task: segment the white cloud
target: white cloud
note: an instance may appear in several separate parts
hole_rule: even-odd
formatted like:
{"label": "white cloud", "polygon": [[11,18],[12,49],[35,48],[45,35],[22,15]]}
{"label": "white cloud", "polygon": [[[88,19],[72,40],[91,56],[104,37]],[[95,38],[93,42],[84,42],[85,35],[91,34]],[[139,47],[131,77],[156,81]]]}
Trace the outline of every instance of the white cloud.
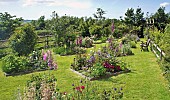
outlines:
{"label": "white cloud", "polygon": [[23,2],[23,6],[30,6],[39,4],[43,4],[47,6],[61,6],[73,8],[86,9],[92,7],[92,5],[91,0],[80,0],[82,1],[78,0],[22,0]]}
{"label": "white cloud", "polygon": [[0,2],[15,2],[20,0],[0,0]]}
{"label": "white cloud", "polygon": [[18,0],[0,0],[0,5],[5,5],[9,3],[16,2],[20,1]]}
{"label": "white cloud", "polygon": [[161,7],[165,7],[170,5],[170,3],[166,2],[164,2],[160,4]]}

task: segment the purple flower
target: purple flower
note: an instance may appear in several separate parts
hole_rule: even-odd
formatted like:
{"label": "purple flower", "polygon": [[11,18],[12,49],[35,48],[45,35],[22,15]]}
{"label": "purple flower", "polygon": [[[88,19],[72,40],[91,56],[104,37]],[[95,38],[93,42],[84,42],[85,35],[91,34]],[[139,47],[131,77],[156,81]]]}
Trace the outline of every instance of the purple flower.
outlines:
{"label": "purple flower", "polygon": [[120,48],[122,48],[122,44],[123,46],[122,41],[119,45]]}
{"label": "purple flower", "polygon": [[91,56],[89,60],[90,62],[94,63],[95,61],[95,57],[93,56]]}

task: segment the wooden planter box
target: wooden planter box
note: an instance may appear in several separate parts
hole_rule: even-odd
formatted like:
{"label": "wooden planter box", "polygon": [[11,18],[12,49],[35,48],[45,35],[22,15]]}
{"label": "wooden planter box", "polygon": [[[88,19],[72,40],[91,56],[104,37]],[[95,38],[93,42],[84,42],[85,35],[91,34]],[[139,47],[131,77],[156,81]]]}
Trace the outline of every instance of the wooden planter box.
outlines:
{"label": "wooden planter box", "polygon": [[38,70],[28,71],[16,73],[7,74],[9,73],[5,73],[3,74],[7,77],[10,76],[14,76],[27,74],[35,72],[38,72],[47,70],[49,69],[42,69]]}

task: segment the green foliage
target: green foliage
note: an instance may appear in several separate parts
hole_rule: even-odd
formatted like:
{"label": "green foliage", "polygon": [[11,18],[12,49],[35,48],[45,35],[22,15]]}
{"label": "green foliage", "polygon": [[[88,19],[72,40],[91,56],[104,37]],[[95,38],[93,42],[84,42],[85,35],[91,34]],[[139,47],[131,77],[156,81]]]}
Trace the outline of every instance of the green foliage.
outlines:
{"label": "green foliage", "polygon": [[9,14],[6,12],[3,14],[4,13],[0,13],[0,40],[3,39],[4,39],[4,40],[9,38],[13,33],[13,31],[16,30],[14,29],[22,24],[20,23],[24,20],[21,18],[14,18],[17,16],[13,16]]}
{"label": "green foliage", "polygon": [[90,34],[92,35],[96,35],[98,39],[99,38],[102,36],[102,31],[101,33],[102,27],[97,25],[94,25],[90,27],[89,30]]}
{"label": "green foliage", "polygon": [[9,41],[10,46],[13,50],[13,51],[18,53],[18,55],[27,55],[33,51],[34,50],[34,46],[35,46],[37,40],[37,36],[35,32],[34,33],[34,29],[31,25],[27,24],[23,26],[16,29],[14,34],[10,37],[10,43]]}
{"label": "green foliage", "polygon": [[161,61],[161,66],[165,74],[164,74],[167,79],[169,82],[170,84],[170,25],[169,23],[166,27],[165,33],[161,35],[161,37],[159,45],[160,45],[162,50],[164,51],[166,55],[162,62]]}
{"label": "green foliage", "polygon": [[100,40],[101,40],[102,43],[105,43],[107,41],[107,37],[102,36]]}
{"label": "green foliage", "polygon": [[122,49],[123,55],[134,55],[134,54],[130,48],[131,48],[129,42],[128,44],[124,44]]}
{"label": "green foliage", "polygon": [[53,51],[57,54],[63,54],[61,53],[65,52],[65,47],[56,47]]}
{"label": "green foliage", "polygon": [[88,37],[84,37],[86,38],[83,38],[82,42],[82,46],[88,48],[92,47],[93,43],[93,40]]}
{"label": "green foliage", "polygon": [[[169,54],[170,47],[169,49],[170,45],[170,24],[167,25],[167,26],[164,34],[157,33],[157,34],[154,39],[155,39],[155,42],[159,44],[162,49],[166,52],[168,52],[165,54]],[[155,32],[155,34],[156,34],[156,33]]]}
{"label": "green foliage", "polygon": [[101,20],[101,19],[105,19],[106,18],[102,16],[107,13],[105,12],[107,11],[102,10],[104,9],[98,8],[97,7],[97,11],[96,14],[93,14],[95,18]]}
{"label": "green foliage", "polygon": [[136,44],[135,41],[130,41],[130,44],[131,48],[136,48]]}
{"label": "green foliage", "polygon": [[106,74],[106,67],[105,69],[101,63],[97,63],[95,64],[94,65],[91,69],[91,76],[93,77],[97,77],[102,76]]}
{"label": "green foliage", "polygon": [[161,32],[159,33],[164,33],[165,32],[165,28],[168,22],[168,18],[169,16],[167,12],[166,14],[165,7],[160,7],[155,14],[151,16],[151,19],[154,19],[154,26]]}
{"label": "green foliage", "polygon": [[129,9],[129,7],[127,11],[125,14],[126,18],[125,16],[125,22],[127,25],[131,25],[131,27],[134,23],[134,17],[135,13],[134,15],[134,9],[132,8]]}
{"label": "green foliage", "polygon": [[31,67],[29,65],[29,60],[25,57],[19,57],[13,54],[9,54],[11,55],[8,55],[1,59],[3,59],[3,67],[2,68],[3,72],[8,73],[8,74],[22,72],[29,71]]}

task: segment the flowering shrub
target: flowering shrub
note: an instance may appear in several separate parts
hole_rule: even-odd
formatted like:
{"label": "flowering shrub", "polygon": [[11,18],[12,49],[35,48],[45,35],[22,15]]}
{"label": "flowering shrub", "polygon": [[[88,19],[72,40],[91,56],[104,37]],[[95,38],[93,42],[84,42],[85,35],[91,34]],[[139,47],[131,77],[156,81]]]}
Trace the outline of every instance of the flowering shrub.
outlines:
{"label": "flowering shrub", "polygon": [[129,42],[130,40],[127,39],[129,38],[122,38],[122,39],[120,43],[116,41],[115,41],[113,37],[109,37],[108,42],[108,47],[105,47],[109,49],[108,50],[106,50],[115,56],[120,56],[133,55],[133,53],[131,49],[131,46]]}
{"label": "flowering shrub", "polygon": [[17,98],[19,98],[21,100],[110,100],[121,99],[123,96],[122,87],[120,88],[116,88],[112,87],[107,89],[101,89],[98,85],[94,84],[87,80],[81,80],[79,84],[78,81],[76,85],[74,82],[71,89],[73,91],[69,93],[65,92],[60,92],[56,85],[57,79],[53,76],[55,75],[47,75],[43,74],[45,75],[31,76],[31,79],[27,81],[27,85],[24,91],[24,96],[19,90],[18,93]]}
{"label": "flowering shrub", "polygon": [[37,69],[49,69],[47,68],[52,69],[57,69],[57,64],[53,61],[52,52],[49,50],[48,49],[45,53],[44,50],[41,51],[43,52],[33,51],[33,52],[30,56],[30,61],[33,67]]}

